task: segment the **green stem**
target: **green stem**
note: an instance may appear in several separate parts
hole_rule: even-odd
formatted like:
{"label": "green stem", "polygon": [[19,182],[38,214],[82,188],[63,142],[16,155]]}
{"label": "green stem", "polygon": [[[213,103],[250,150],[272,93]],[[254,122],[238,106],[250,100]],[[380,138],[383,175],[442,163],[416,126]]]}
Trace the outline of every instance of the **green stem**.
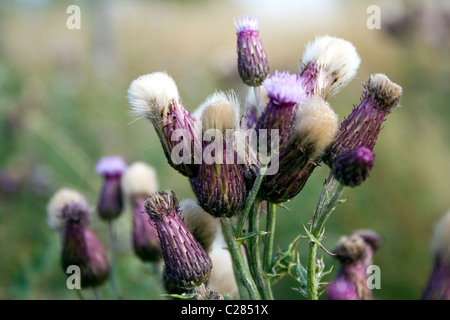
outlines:
{"label": "green stem", "polygon": [[262,164],[259,172],[256,178],[252,188],[247,198],[245,206],[238,218],[238,221],[236,231],[236,235],[235,233],[236,238],[240,238],[246,221],[251,208],[252,208],[253,204],[255,201],[261,185],[267,166],[267,164]]}
{"label": "green stem", "polygon": [[110,265],[111,269],[110,282],[113,290],[117,298],[121,300],[122,296],[119,289],[116,277],[116,267],[115,256],[116,238],[113,225],[113,222],[110,220],[108,223],[109,228],[110,248]]}
{"label": "green stem", "polygon": [[102,300],[100,292],[98,287],[93,287],[93,289],[94,295],[96,300]]}
{"label": "green stem", "polygon": [[[246,289],[248,293],[250,299],[255,300],[261,300],[261,296],[245,262],[240,245],[234,240],[231,222],[229,218],[219,218],[222,226],[223,233],[232,257],[236,279],[238,283],[242,283]],[[244,296],[243,292],[239,292],[242,298]]]}
{"label": "green stem", "polygon": [[[249,248],[247,257],[250,271],[253,278],[263,299],[270,299],[270,295],[267,289],[262,267],[261,262],[259,241],[260,235],[256,235],[248,238],[248,248]],[[251,212],[250,210],[249,225],[249,233],[255,233],[259,232],[259,209],[260,203],[257,199],[253,205]]]}
{"label": "green stem", "polygon": [[[267,212],[266,229],[268,233],[264,249],[263,264],[263,269],[266,274],[270,273],[272,264],[273,247],[275,235],[276,215],[276,208],[274,203],[267,202]],[[270,295],[273,300],[273,295],[271,287],[270,277],[266,277],[266,285]]]}
{"label": "green stem", "polygon": [[80,289],[75,289],[75,291],[79,300],[85,300],[82,294]]}
{"label": "green stem", "polygon": [[[337,182],[331,172],[324,183],[313,217],[310,229],[310,234],[320,242],[323,234],[325,223],[335,208],[341,197],[344,187],[339,183],[331,198],[330,196]],[[309,291],[310,299],[317,300],[319,296],[318,293],[320,283],[320,279],[317,278],[316,271],[316,265],[317,251],[319,244],[318,242],[311,239],[309,247],[309,252],[307,272],[307,283]]]}

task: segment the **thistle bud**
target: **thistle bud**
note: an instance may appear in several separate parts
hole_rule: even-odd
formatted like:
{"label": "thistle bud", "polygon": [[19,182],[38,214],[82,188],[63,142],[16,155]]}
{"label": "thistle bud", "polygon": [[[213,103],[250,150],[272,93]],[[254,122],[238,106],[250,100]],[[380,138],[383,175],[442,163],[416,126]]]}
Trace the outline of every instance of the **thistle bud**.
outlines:
{"label": "thistle bud", "polygon": [[97,174],[102,175],[104,179],[102,189],[98,200],[97,209],[99,214],[102,219],[109,220],[115,219],[121,214],[123,207],[123,200],[121,188],[121,177],[127,166],[122,157],[114,156],[102,157],[97,164],[96,169]]}
{"label": "thistle bud", "polygon": [[192,233],[194,237],[201,245],[208,253],[214,241],[217,233],[218,227],[218,221],[212,216],[203,210],[201,206],[197,204],[197,202],[191,199],[186,199],[180,202],[181,217],[186,225]]}
{"label": "thistle bud", "polygon": [[211,258],[194,237],[189,229],[184,223],[180,215],[178,201],[172,191],[165,191],[152,194],[145,202],[145,209],[150,218],[150,222],[156,227],[159,237],[165,264],[165,268],[169,281],[178,287],[188,290],[201,285],[209,279],[212,266]]}
{"label": "thistle bud", "polygon": [[239,106],[236,96],[232,93],[226,94],[222,92],[218,92],[207,99],[199,108],[198,112],[201,117],[205,140],[209,137],[211,141],[205,141],[203,148],[203,161],[199,167],[198,176],[190,180],[192,187],[201,207],[210,214],[216,217],[231,216],[240,212],[245,204],[247,192],[243,166],[237,163],[237,151],[233,143],[233,138],[228,136],[227,131],[230,130],[232,132],[239,127]]}
{"label": "thistle bud", "polygon": [[237,34],[238,69],[240,76],[244,83],[250,86],[260,86],[266,77],[269,71],[269,67],[265,51],[259,37],[258,20],[256,17],[250,18],[246,15],[244,15],[241,20],[240,16],[235,23]]}
{"label": "thistle bud", "polygon": [[339,155],[335,161],[332,170],[335,177],[343,186],[355,187],[361,185],[369,176],[374,164],[374,155],[370,149],[366,147],[357,147],[357,148],[350,150]]}
{"label": "thistle bud", "polygon": [[398,105],[402,92],[402,88],[391,81],[388,77],[383,74],[373,74],[370,78],[364,85],[365,90],[361,101],[359,105],[355,107],[349,117],[343,121],[335,140],[328,148],[322,160],[331,168],[337,156],[346,151],[362,146],[366,147],[373,150],[380,131],[387,115]]}
{"label": "thistle bud", "polygon": [[432,245],[434,262],[430,278],[423,294],[422,299],[427,300],[450,300],[450,211],[445,215],[443,216],[440,222],[436,225],[433,237]]}
{"label": "thistle bud", "polygon": [[367,269],[373,262],[373,253],[381,246],[382,240],[380,236],[374,232],[369,230],[361,230],[354,233],[349,237],[342,237],[334,250],[336,257],[341,262],[341,268],[338,273],[335,280],[328,285],[327,290],[327,298],[330,300],[373,300],[373,296],[371,291],[367,285]]}
{"label": "thistle bud", "polygon": [[195,164],[195,157],[198,151],[201,150],[201,144],[200,129],[194,119],[184,107],[178,93],[177,86],[171,77],[165,73],[161,72],[157,72],[141,76],[132,82],[128,90],[128,99],[131,106],[131,114],[138,119],[142,118],[146,118],[152,123],[159,138],[168,162],[172,167],[185,176],[192,177],[196,175],[199,166]]}
{"label": "thistle bud", "polygon": [[61,265],[65,273],[68,267],[74,265],[80,267],[81,287],[86,287],[97,286],[103,283],[109,276],[109,264],[104,251],[103,247],[94,233],[89,229],[90,217],[90,212],[85,198],[73,191],[64,189],[57,192],[51,201],[49,207],[59,210],[58,218],[60,220],[63,231],[62,246]]}
{"label": "thistle bud", "polygon": [[329,96],[335,93],[342,87],[346,85],[355,75],[360,64],[361,60],[354,46],[348,41],[334,37],[328,36],[317,37],[314,42],[308,44],[302,59],[300,74],[303,84],[308,95],[315,95],[327,100]]}
{"label": "thistle bud", "polygon": [[[276,71],[274,75],[266,79],[263,84],[269,98],[269,102],[261,116],[258,120],[256,127],[257,132],[261,129],[271,130],[272,129],[278,129],[279,140],[279,145],[282,147],[289,137],[291,128],[294,118],[296,106],[306,100],[306,94],[302,85],[300,79],[297,75],[293,75],[286,72],[280,72]],[[271,146],[270,135],[268,132],[269,140],[267,144],[269,151]]]}
{"label": "thistle bud", "polygon": [[268,175],[264,176],[259,195],[264,199],[276,203],[287,201],[299,193],[303,188],[312,172],[318,164],[318,160],[327,146],[333,141],[338,127],[338,117],[329,105],[329,104],[319,97],[312,97],[298,107],[294,123],[292,126],[289,138],[278,156],[279,166],[278,172],[273,175]]}
{"label": "thistle bud", "polygon": [[158,186],[155,169],[142,162],[135,162],[126,170],[122,178],[122,189],[132,208],[133,214],[133,227],[132,240],[134,252],[143,261],[149,261],[153,262],[158,260],[162,256],[161,247],[159,243],[158,233],[154,226],[148,222],[148,216],[145,211],[144,203],[147,198],[158,190]]}

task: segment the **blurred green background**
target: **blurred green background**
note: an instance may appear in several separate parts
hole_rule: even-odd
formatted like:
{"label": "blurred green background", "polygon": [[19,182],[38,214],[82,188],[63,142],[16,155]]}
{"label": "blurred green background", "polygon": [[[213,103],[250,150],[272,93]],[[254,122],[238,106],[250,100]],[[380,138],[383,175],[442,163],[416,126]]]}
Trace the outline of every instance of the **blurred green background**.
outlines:
{"label": "blurred green background", "polygon": [[[343,120],[359,102],[363,82],[373,73],[385,73],[405,90],[400,105],[388,118],[375,147],[376,161],[370,179],[358,188],[345,190],[348,201],[339,207],[328,222],[324,244],[331,250],[339,237],[361,228],[370,228],[381,234],[385,242],[373,261],[381,268],[381,290],[373,290],[376,299],[419,299],[432,267],[430,241],[435,222],[449,209],[450,155],[450,64],[449,55],[450,1],[288,1],[64,1],[1,1],[0,11],[0,299],[76,299],[76,295],[66,287],[67,276],[60,267],[60,242],[47,226],[46,207],[49,198],[59,188],[65,186],[81,190],[94,208],[102,179],[93,172],[97,160],[104,155],[122,155],[127,162],[146,161],[157,169],[160,189],[173,189],[180,199],[194,197],[187,180],[168,166],[153,128],[144,120],[131,123],[126,95],[130,82],[141,74],[166,70],[176,81],[185,105],[191,112],[210,94],[217,90],[235,89],[243,104],[247,88],[240,80],[236,65],[236,38],[233,18],[246,13],[259,16],[260,34],[272,70],[297,72],[305,45],[319,35],[329,34],[347,39],[355,45],[363,61],[355,79],[329,102]],[[126,299],[163,299],[164,290],[150,267],[140,262],[131,251],[131,213],[128,207],[116,224],[119,230],[118,281]],[[320,166],[315,172],[300,195],[286,205],[291,211],[279,209],[276,242],[277,247],[284,248],[300,233],[311,217],[328,169]],[[301,299],[300,294],[290,288],[296,284],[287,277],[273,287],[277,299]],[[77,4],[81,10],[81,30],[69,30],[66,26],[67,6]],[[381,9],[381,29],[369,30],[366,25],[367,7],[376,3]],[[92,227],[107,248],[107,228],[94,213]],[[331,280],[339,265],[322,251],[326,264],[335,266]],[[113,298],[108,282],[101,290],[104,298]],[[305,263],[306,240],[301,240],[299,247]]]}

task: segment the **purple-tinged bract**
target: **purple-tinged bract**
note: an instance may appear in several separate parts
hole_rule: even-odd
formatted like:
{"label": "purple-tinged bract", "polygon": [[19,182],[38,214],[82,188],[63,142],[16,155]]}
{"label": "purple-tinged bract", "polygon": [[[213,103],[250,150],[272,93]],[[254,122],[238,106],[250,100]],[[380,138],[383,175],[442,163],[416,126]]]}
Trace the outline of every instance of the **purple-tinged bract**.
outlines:
{"label": "purple-tinged bract", "polygon": [[374,154],[368,147],[359,147],[343,153],[336,158],[333,167],[333,174],[338,181],[345,186],[354,187],[361,185],[369,176],[374,164]]}

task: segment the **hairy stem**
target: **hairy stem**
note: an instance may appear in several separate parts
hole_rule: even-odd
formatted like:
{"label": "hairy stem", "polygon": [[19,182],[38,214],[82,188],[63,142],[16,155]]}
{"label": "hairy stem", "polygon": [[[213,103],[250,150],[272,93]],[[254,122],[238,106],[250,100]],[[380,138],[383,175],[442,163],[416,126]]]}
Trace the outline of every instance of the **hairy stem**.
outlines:
{"label": "hairy stem", "polygon": [[111,272],[110,279],[111,285],[115,295],[116,295],[117,299],[122,299],[122,296],[119,289],[116,277],[116,264],[115,260],[116,240],[116,236],[114,230],[113,222],[110,220],[108,223],[109,228],[110,248],[110,262]]}
{"label": "hairy stem", "polygon": [[[275,235],[276,215],[276,208],[274,203],[268,202],[267,205],[267,214],[266,229],[268,233],[265,244],[264,248],[263,263],[263,269],[266,274],[270,273],[272,264],[273,247]],[[271,287],[271,278],[266,276],[266,285],[270,295],[273,300],[273,295]]]}
{"label": "hairy stem", "polygon": [[[246,289],[248,293],[249,298],[253,300],[260,300],[261,296],[245,262],[240,245],[237,243],[233,237],[233,232],[231,222],[229,218],[219,218],[222,226],[223,233],[232,257],[236,280],[243,285]],[[241,298],[245,295],[240,291]]]}

